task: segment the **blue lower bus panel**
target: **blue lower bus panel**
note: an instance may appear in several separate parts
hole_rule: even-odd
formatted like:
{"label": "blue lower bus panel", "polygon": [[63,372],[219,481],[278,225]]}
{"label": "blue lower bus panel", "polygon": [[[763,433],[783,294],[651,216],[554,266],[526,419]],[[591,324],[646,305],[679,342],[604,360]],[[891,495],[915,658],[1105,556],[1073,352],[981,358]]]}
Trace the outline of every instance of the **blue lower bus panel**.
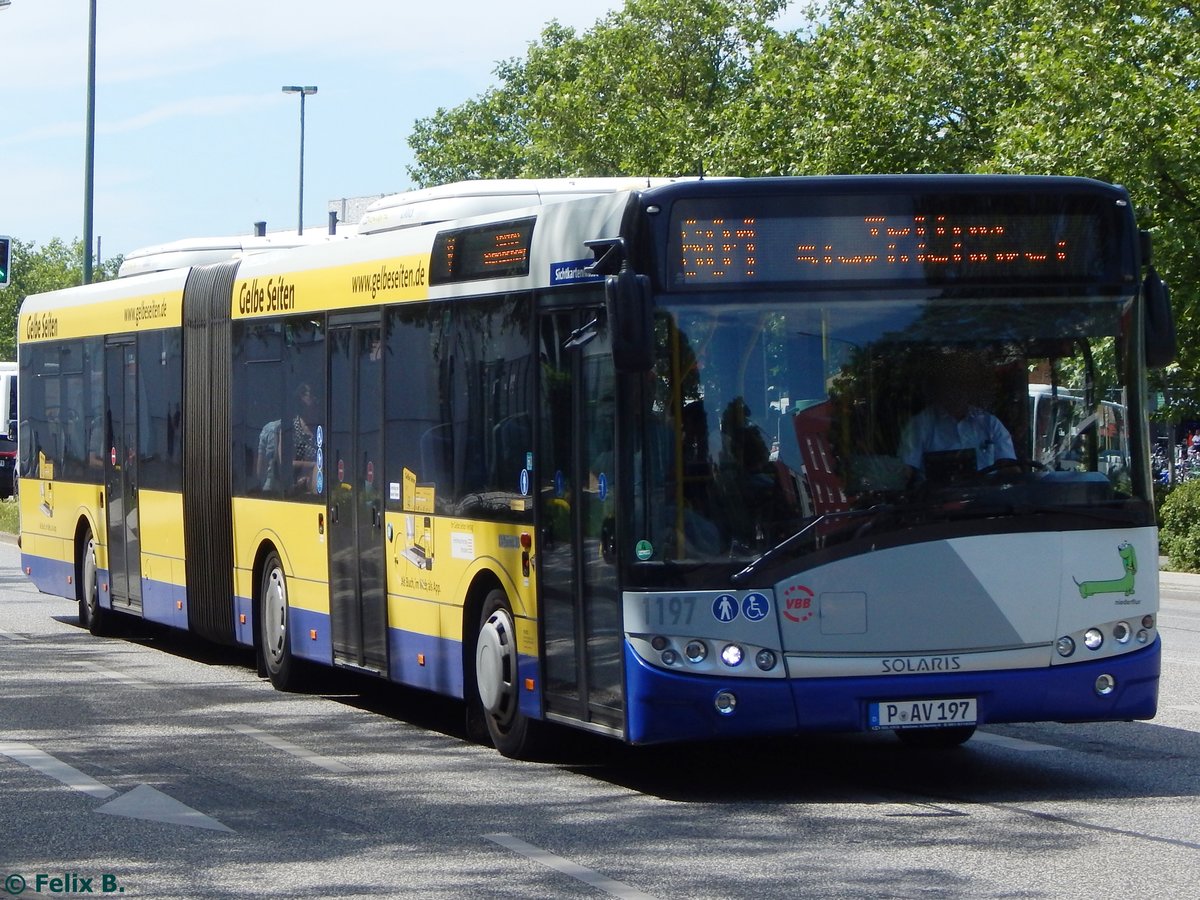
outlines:
{"label": "blue lower bus panel", "polygon": [[[869,710],[872,703],[897,700],[970,697],[976,701],[975,724],[1046,721],[1071,722],[1149,719],[1156,715],[1161,644],[1157,638],[1150,647],[1121,656],[1094,661],[1034,669],[928,675],[799,679],[732,679],[678,674],[650,667],[626,646],[628,739],[637,744],[712,738],[733,738],[817,732],[853,732],[870,730]],[[1097,677],[1107,674],[1115,680],[1115,689],[1104,697],[1095,691]],[[722,691],[732,693],[736,701],[731,713],[718,712],[717,697]]]}

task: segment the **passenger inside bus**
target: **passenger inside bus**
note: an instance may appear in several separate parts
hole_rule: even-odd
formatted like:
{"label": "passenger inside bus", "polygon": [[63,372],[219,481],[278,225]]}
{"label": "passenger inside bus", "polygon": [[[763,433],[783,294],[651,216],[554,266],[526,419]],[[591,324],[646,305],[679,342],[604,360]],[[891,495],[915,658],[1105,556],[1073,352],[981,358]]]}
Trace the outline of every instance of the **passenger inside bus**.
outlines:
{"label": "passenger inside bus", "polygon": [[303,381],[296,390],[296,413],[293,421],[294,443],[294,482],[298,492],[315,492],[316,481],[315,477],[317,446],[314,430],[317,426],[319,405],[315,394],[310,384]]}

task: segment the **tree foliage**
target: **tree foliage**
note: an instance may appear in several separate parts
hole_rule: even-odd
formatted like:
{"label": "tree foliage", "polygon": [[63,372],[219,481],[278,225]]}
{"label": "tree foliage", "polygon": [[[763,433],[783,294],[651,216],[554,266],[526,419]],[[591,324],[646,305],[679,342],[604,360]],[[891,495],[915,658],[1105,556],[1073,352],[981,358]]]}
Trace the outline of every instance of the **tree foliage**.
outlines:
{"label": "tree foliage", "polygon": [[[7,328],[0,329],[0,359],[13,361],[16,357],[16,328],[21,303],[27,296],[79,285],[82,281],[82,242],[76,238],[70,245],[55,237],[39,249],[35,244],[14,239],[12,243],[11,284],[6,288],[0,289],[0,322],[10,323]],[[115,277],[122,261],[122,257],[117,256],[93,267],[93,280],[100,281]]]}
{"label": "tree foliage", "polygon": [[693,174],[757,175],[904,172],[997,172],[1083,175],[1126,185],[1136,203],[1139,224],[1154,236],[1156,264],[1171,282],[1182,358],[1172,376],[1181,413],[1200,414],[1200,263],[1189,236],[1200,208],[1200,22],[1191,3],[1145,0],[811,0],[805,27],[781,34],[769,26],[786,0],[631,0],[582,34],[552,22],[523,57],[499,64],[493,89],[418,122],[410,141],[417,161],[409,172],[422,185],[476,177]]}
{"label": "tree foliage", "polygon": [[422,185],[467,178],[680,174],[706,166],[708,149],[716,144],[730,106],[746,91],[753,60],[785,0],[628,0],[624,9],[611,13],[582,35],[553,21],[531,45],[525,58],[503,61],[496,69],[498,84],[478,97],[417,122],[410,140],[418,162],[409,172]]}

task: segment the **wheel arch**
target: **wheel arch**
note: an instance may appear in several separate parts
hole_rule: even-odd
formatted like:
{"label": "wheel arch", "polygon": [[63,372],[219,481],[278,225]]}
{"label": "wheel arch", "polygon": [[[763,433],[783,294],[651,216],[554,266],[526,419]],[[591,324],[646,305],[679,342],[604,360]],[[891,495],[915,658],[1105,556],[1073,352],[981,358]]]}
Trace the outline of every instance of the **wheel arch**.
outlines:
{"label": "wheel arch", "polygon": [[96,545],[97,551],[97,567],[100,566],[101,553],[104,553],[104,563],[107,568],[107,558],[106,543],[102,541],[103,536],[98,530],[89,513],[85,511],[80,514],[76,523],[73,539],[73,563],[75,598],[77,602],[82,601],[82,575],[83,557],[86,547],[86,535],[90,532]]}
{"label": "wheel arch", "polygon": [[464,695],[473,689],[475,673],[475,647],[478,636],[479,621],[486,598],[494,589],[503,591],[511,607],[513,601],[510,592],[506,590],[499,576],[489,569],[482,569],[473,577],[464,595],[462,627],[462,644],[464,683]]}

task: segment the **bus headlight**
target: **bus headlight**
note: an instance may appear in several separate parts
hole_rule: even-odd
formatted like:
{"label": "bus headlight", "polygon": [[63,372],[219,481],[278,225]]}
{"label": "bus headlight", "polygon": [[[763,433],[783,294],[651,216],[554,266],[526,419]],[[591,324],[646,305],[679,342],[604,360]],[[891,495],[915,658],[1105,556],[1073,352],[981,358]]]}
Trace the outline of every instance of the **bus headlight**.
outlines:
{"label": "bus headlight", "polygon": [[707,644],[700,640],[690,640],[685,647],[685,655],[688,661],[693,664],[698,664],[702,662],[707,658],[708,650]]}
{"label": "bus headlight", "polygon": [[1111,694],[1115,689],[1115,678],[1108,674],[1103,674],[1097,677],[1094,686],[1095,692],[1100,696],[1106,696]]}
{"label": "bus headlight", "polygon": [[722,661],[731,668],[739,666],[743,660],[743,650],[739,645],[733,644],[728,644],[722,649],[721,654]]}
{"label": "bus headlight", "polygon": [[714,705],[717,712],[725,717],[733,714],[735,710],[737,702],[736,697],[732,692],[723,690],[717,694],[714,700]]}
{"label": "bus headlight", "polygon": [[1075,651],[1076,646],[1074,640],[1068,636],[1061,636],[1056,643],[1056,649],[1060,656],[1065,657],[1071,656]]}
{"label": "bus headlight", "polygon": [[755,658],[755,662],[758,668],[764,672],[769,671],[775,668],[777,661],[777,655],[771,650],[767,649],[763,649],[758,651]]}
{"label": "bus headlight", "polygon": [[1113,637],[1116,642],[1120,644],[1125,644],[1130,640],[1131,634],[1130,626],[1126,622],[1122,621],[1117,623],[1113,626]]}
{"label": "bus headlight", "polygon": [[1099,649],[1103,644],[1104,639],[1103,634],[1098,628],[1089,628],[1084,635],[1084,644],[1090,650],[1095,651]]}

